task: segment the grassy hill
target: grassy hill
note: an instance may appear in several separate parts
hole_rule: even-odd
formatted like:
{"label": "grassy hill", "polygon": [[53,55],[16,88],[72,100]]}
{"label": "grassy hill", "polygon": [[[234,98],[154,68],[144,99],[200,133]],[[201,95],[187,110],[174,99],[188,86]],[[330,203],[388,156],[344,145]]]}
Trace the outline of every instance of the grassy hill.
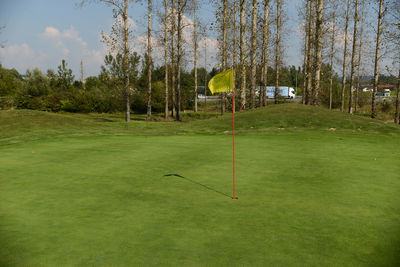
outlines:
{"label": "grassy hill", "polygon": [[[195,120],[202,116],[191,113],[183,113],[183,123],[158,121],[148,122],[144,121],[144,117],[140,115],[133,115],[134,120],[128,124],[124,122],[123,114],[59,114],[29,110],[13,110],[9,111],[0,111],[0,121],[2,128],[0,135],[0,144],[58,136],[117,135],[164,135],[231,134],[232,126],[232,117],[231,113],[221,116],[211,113],[206,114],[206,119]],[[386,123],[368,118],[315,107],[296,104],[284,104],[280,105],[272,105],[265,108],[235,113],[235,129],[237,134],[257,134],[265,132],[283,131],[292,132],[315,130],[322,131],[355,132],[373,134],[387,134],[396,135],[400,134],[400,127],[391,123]]]}
{"label": "grassy hill", "polygon": [[[217,266],[234,265],[247,266],[400,266],[400,128],[395,125],[348,114],[294,104],[284,104],[236,114],[236,190],[239,200],[232,200],[232,161],[231,113],[225,115],[184,113],[184,122],[145,122],[141,116],[135,115],[135,121],[125,124],[121,114],[56,114],[25,110],[0,111],[0,266],[110,265]],[[210,118],[195,121],[198,116]]]}

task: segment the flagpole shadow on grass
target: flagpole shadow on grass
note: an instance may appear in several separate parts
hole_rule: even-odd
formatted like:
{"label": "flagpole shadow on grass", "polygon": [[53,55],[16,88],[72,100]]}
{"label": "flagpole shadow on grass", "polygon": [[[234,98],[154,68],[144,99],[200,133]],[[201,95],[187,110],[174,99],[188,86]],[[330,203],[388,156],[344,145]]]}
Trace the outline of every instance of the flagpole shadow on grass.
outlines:
{"label": "flagpole shadow on grass", "polygon": [[181,178],[196,185],[198,185],[209,190],[224,196],[228,197],[232,199],[232,197],[226,194],[208,186],[195,181],[185,177],[178,174],[166,174],[163,176],[168,177],[173,176],[179,178]]}

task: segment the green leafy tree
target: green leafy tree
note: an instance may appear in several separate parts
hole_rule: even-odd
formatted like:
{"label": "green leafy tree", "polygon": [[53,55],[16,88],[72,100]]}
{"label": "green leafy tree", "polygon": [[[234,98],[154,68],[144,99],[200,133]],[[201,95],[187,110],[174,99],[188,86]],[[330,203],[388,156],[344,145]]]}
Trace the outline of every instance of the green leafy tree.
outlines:
{"label": "green leafy tree", "polygon": [[50,83],[49,78],[45,75],[37,68],[36,68],[31,71],[32,70],[27,70],[26,74],[25,83],[26,93],[31,96],[34,97],[46,95],[50,92]]}
{"label": "green leafy tree", "polygon": [[0,63],[0,109],[6,108],[10,108],[14,105],[15,99],[14,99],[19,90],[21,89],[23,84],[21,75],[14,69],[4,69]]}
{"label": "green leafy tree", "polygon": [[0,96],[14,95],[17,91],[17,89],[21,87],[22,78],[18,71],[14,69],[9,69],[3,68],[1,64],[0,65]]}
{"label": "green leafy tree", "polygon": [[67,64],[65,60],[63,59],[61,63],[62,64],[58,66],[58,69],[56,77],[56,88],[61,91],[65,91],[63,92],[70,90],[74,81],[74,76],[72,73],[72,69],[67,68]]}

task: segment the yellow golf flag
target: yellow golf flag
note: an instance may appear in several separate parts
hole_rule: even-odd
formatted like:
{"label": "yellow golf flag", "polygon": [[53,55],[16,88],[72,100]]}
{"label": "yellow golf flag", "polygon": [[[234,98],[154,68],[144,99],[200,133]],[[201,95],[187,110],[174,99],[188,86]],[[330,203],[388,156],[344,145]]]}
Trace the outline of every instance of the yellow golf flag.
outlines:
{"label": "yellow golf flag", "polygon": [[228,92],[232,90],[233,90],[233,69],[229,69],[216,75],[209,81],[208,86],[212,94],[217,93],[224,92]]}

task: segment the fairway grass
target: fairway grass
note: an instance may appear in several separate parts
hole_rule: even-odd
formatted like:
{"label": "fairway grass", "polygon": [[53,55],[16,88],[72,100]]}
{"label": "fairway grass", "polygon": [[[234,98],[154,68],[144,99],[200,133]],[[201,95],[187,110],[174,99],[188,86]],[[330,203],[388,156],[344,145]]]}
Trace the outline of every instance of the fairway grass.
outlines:
{"label": "fairway grass", "polygon": [[[236,185],[238,200],[232,200],[232,138],[222,127],[229,122],[229,116],[187,123],[133,122],[128,126],[118,120],[110,122],[99,122],[97,117],[50,114],[50,119],[46,114],[27,111],[12,111],[8,114],[0,113],[0,117],[9,130],[0,132],[0,265],[9,266],[111,266],[157,265],[170,266],[389,266],[400,266],[400,147],[399,128],[370,120],[334,113],[324,122],[319,120],[326,112],[291,105],[281,105],[286,112],[298,111],[288,120],[273,107],[257,112],[246,112],[239,115],[238,135],[236,139]],[[10,118],[17,114],[33,114],[29,122],[18,123]],[[311,123],[302,118],[311,112],[316,114]]]}

